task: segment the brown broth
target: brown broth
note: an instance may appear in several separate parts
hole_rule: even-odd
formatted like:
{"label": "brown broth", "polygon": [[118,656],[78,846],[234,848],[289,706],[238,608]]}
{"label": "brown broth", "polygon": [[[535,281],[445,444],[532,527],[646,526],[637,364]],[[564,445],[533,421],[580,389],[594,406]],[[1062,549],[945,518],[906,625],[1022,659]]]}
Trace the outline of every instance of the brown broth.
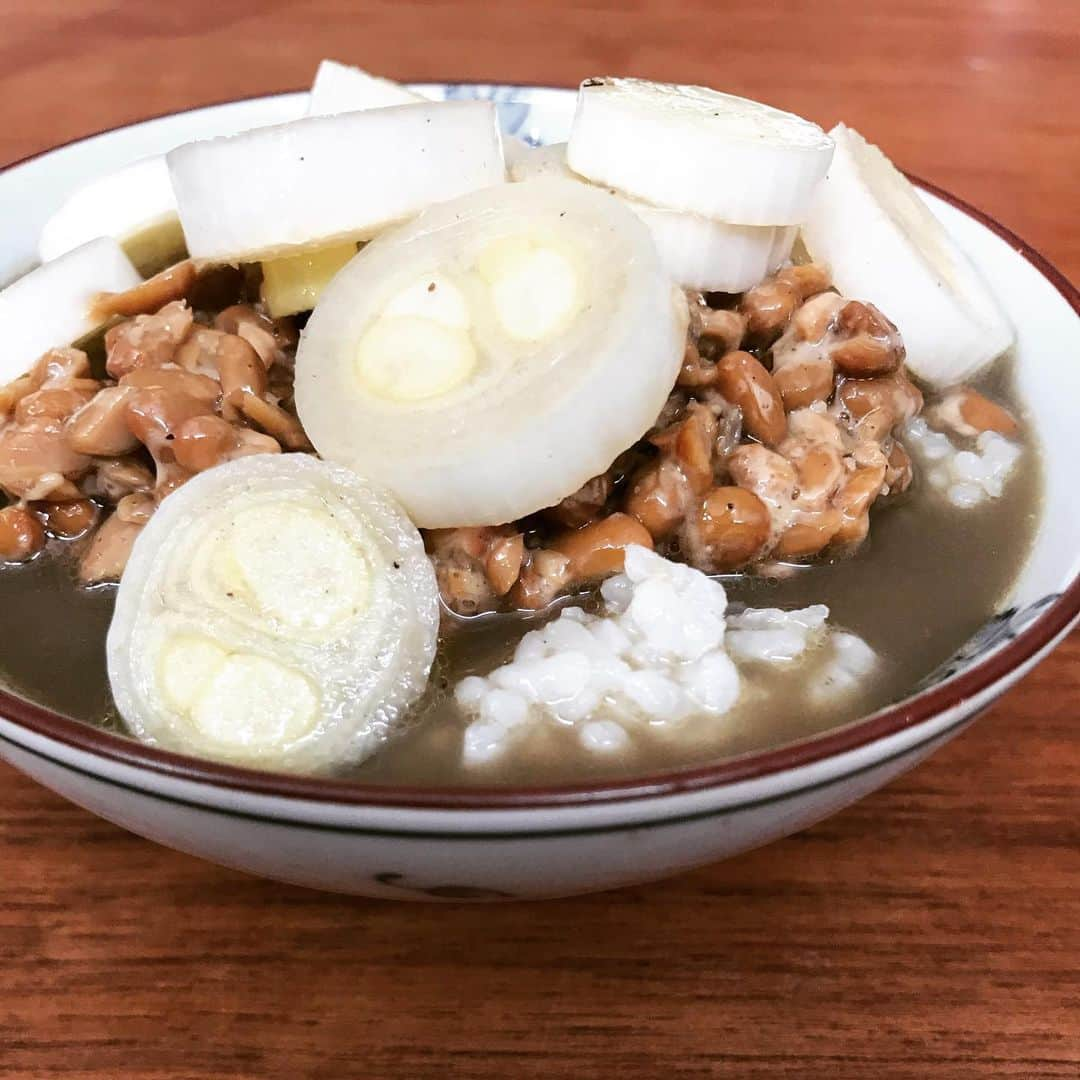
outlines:
{"label": "brown broth", "polygon": [[[853,558],[809,568],[780,583],[738,575],[725,580],[731,599],[755,606],[800,607],[819,602],[829,606],[833,622],[862,636],[886,661],[865,688],[839,705],[813,707],[807,701],[799,674],[762,673],[749,677],[740,704],[723,721],[697,725],[689,737],[672,739],[645,732],[622,757],[606,758],[570,751],[569,734],[554,729],[530,743],[529,751],[481,771],[466,770],[461,763],[462,718],[452,702],[451,688],[464,674],[485,673],[508,658],[521,635],[538,624],[536,617],[502,616],[455,622],[445,631],[430,692],[405,732],[348,775],[366,783],[443,785],[548,783],[603,776],[612,777],[693,764],[784,744],[847,722],[902,697],[955,652],[999,608],[1027,554],[1037,525],[1042,479],[1036,450],[1029,444],[1002,497],[966,511],[953,509],[919,485],[899,503],[873,512],[870,537]],[[113,589],[81,590],[74,584],[73,552],[55,544],[47,554],[26,566],[0,569],[0,609],[5,613],[0,663],[6,682],[21,695],[82,721],[122,731],[111,700],[104,660],[104,640],[111,614]],[[1005,363],[979,383],[998,399],[1012,400]],[[762,707],[763,679],[768,679],[768,706]]]}
{"label": "brown broth", "polygon": [[[777,746],[839,726],[906,696],[997,612],[1028,552],[1038,518],[1039,480],[1034,454],[1029,451],[1009,482],[1003,497],[962,513],[919,491],[901,504],[874,513],[869,541],[849,560],[813,567],[782,583],[744,577],[725,579],[729,599],[757,607],[797,608],[824,602],[830,609],[830,621],[863,637],[885,661],[864,689],[837,705],[811,705],[804,691],[805,668],[788,674],[756,669],[756,680],[769,679],[767,706],[762,708],[761,693],[745,692],[734,710],[709,730],[697,729],[686,740],[636,736],[628,752],[614,760],[571,750],[572,734],[552,729],[544,742],[520,757],[481,771],[466,770],[460,762],[461,719],[446,690],[432,699],[415,727],[356,771],[357,778],[381,783],[510,784],[621,776],[695,764]],[[462,631],[443,652],[445,667],[441,674],[451,685],[466,673],[484,673],[509,658],[521,630],[501,617]]]}
{"label": "brown broth", "polygon": [[[673,738],[636,730],[631,749],[620,757],[600,757],[579,751],[571,733],[549,724],[524,752],[483,770],[467,770],[461,763],[461,735],[466,722],[452,701],[452,688],[465,674],[484,673],[509,659],[520,637],[543,622],[535,616],[507,615],[446,622],[428,692],[405,730],[370,760],[345,774],[361,782],[411,785],[544,784],[598,777],[616,777],[694,764],[781,745],[841,725],[903,697],[942,664],[996,612],[1024,562],[1037,528],[1042,482],[1037,450],[1031,441],[1001,497],[964,512],[952,508],[920,486],[918,468],[913,491],[894,505],[874,510],[869,538],[852,559],[809,567],[787,581],[773,582],[742,575],[724,579],[730,599],[754,606],[798,607],[826,603],[832,623],[861,635],[885,660],[880,670],[862,690],[839,705],[814,706],[807,702],[804,665],[789,673],[752,668],[742,670],[743,692],[738,705],[720,721],[691,723]],[[104,648],[115,588],[79,589],[73,575],[81,543],[52,543],[45,554],[26,566],[0,566],[0,681],[22,696],[78,720],[121,732],[125,730],[112,702],[105,664]],[[177,222],[166,222],[124,242],[126,250],[144,273],[156,272],[185,254]],[[995,399],[1015,404],[1010,357],[1005,357],[975,384]],[[212,310],[234,301],[239,284],[226,272],[206,279],[204,306]],[[100,368],[103,362],[100,334],[84,345]]]}

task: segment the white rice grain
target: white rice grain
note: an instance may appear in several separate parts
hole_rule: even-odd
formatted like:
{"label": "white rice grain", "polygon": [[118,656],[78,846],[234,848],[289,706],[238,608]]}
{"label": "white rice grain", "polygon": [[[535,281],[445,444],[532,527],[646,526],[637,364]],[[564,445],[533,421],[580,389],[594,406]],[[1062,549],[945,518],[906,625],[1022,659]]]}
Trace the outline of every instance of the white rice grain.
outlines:
{"label": "white rice grain", "polygon": [[1000,496],[1022,453],[1022,448],[998,433],[990,431],[981,434],[974,440],[974,449],[964,449],[946,434],[931,429],[924,418],[920,417],[909,422],[904,428],[903,441],[912,454],[928,468],[927,479],[931,488],[944,494],[950,504],[961,509],[971,509],[992,498]]}
{"label": "white rice grain", "polygon": [[479,768],[500,759],[541,723],[573,728],[583,753],[614,754],[631,746],[637,730],[677,730],[691,717],[710,717],[720,723],[738,702],[743,684],[736,662],[792,665],[812,647],[832,639],[834,652],[814,693],[844,692],[867,675],[877,661],[874,652],[854,635],[830,632],[827,608],[820,604],[792,612],[773,608],[729,612],[723,585],[684,564],[677,564],[641,547],[628,548],[625,571],[602,585],[603,615],[568,607],[546,625],[523,636],[512,659],[485,677],[469,676],[457,685],[454,696],[462,711],[473,718],[464,735],[465,764]]}

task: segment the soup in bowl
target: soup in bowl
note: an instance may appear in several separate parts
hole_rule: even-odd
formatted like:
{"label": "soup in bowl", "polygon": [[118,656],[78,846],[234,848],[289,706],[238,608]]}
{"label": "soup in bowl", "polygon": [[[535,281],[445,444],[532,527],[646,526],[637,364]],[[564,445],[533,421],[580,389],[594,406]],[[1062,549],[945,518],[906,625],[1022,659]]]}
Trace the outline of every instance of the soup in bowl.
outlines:
{"label": "soup in bowl", "polygon": [[[580,92],[461,86],[408,89],[329,66],[311,93],[230,105],[123,129],[12,168],[0,181],[46,261],[0,297],[7,318],[47,324],[14,336],[0,438],[3,653],[2,752],[14,763],[87,807],[155,839],[257,872],[324,887],[392,896],[548,896],[654,877],[792,832],[880,785],[957,732],[1061,636],[1076,616],[1077,518],[1066,493],[1075,369],[1058,361],[1078,340],[1074,290],[1014,238],[949,197],[914,188],[863,138],[713,92],[614,79],[586,80]],[[639,152],[645,130],[659,161],[695,161],[696,169],[664,167]],[[252,168],[270,180],[257,192],[244,182]]]}

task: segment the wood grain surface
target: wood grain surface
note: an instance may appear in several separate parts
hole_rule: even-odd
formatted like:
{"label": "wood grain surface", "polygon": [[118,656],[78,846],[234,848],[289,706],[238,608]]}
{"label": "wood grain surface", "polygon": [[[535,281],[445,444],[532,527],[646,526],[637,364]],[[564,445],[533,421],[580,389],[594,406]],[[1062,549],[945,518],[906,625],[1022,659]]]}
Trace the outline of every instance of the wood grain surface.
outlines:
{"label": "wood grain surface", "polygon": [[[87,815],[0,765],[0,1079],[227,1077],[623,1077],[1023,1078],[1080,1076],[1080,638],[1075,636],[975,728],[907,777],[819,827],[758,852],[665,883],[570,901],[502,907],[419,907],[334,897],[248,878],[148,844]],[[706,83],[794,109],[828,125],[841,117],[876,138],[900,163],[998,216],[1075,278],[1080,276],[1080,4],[1071,0],[873,0],[681,2],[377,3],[189,0],[181,5],[93,0],[3,0],[1,160],[138,118],[222,99],[307,85],[319,57],[333,55],[393,76],[574,83],[583,75],[615,72]]]}

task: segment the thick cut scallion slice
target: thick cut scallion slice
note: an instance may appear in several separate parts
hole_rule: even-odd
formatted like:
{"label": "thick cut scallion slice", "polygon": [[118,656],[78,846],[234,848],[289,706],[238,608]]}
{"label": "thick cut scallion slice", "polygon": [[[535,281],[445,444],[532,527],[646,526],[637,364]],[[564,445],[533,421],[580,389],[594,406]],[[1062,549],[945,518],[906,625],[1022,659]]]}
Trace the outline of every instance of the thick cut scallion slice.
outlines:
{"label": "thick cut scallion slice", "polygon": [[833,151],[832,141],[816,124],[764,104],[703,88],[619,78],[595,78],[582,83],[568,146],[568,163],[573,170],[596,183],[616,188],[645,202],[734,224],[772,226],[800,224],[808,208],[815,189],[826,173]]}
{"label": "thick cut scallion slice", "polygon": [[302,455],[259,455],[207,470],[168,497],[138,538],[122,579],[107,643],[109,676],[115,702],[132,734],[149,744],[208,758],[280,770],[326,772],[358,762],[379,748],[425,688],[434,654],[438,622],[437,585],[418,532],[394,502],[348,470]]}
{"label": "thick cut scallion slice", "polygon": [[388,79],[374,75],[362,69],[325,58],[319,65],[309,96],[307,116],[320,116],[424,102],[428,99],[400,84]]}
{"label": "thick cut scallion slice", "polygon": [[[788,259],[797,230],[792,226],[772,227],[730,225],[694,214],[660,207],[622,195],[612,189],[607,189],[643,220],[649,228],[662,260],[675,281],[687,287],[708,291],[741,292],[757,284]],[[510,179],[517,181],[544,176],[556,176],[588,183],[566,165],[566,144],[524,149],[510,164]]]}
{"label": "thick cut scallion slice", "polygon": [[189,251],[194,259],[207,262],[253,261],[285,255],[337,241],[370,239],[389,225],[412,217],[427,207],[503,181],[505,173],[495,111],[490,101],[460,101],[406,105],[303,119],[229,137],[187,144],[168,153],[167,160]]}
{"label": "thick cut scallion slice", "polygon": [[39,240],[39,255],[44,263],[99,237],[110,236],[122,243],[152,229],[172,228],[175,239],[173,247],[179,247],[181,240],[176,214],[176,205],[164,156],[156,156],[142,159],[91,181],[76,190],[46,222]]}
{"label": "thick cut scallion slice", "polygon": [[297,355],[296,401],[305,429],[322,456],[349,465],[392,491],[422,528],[508,522],[558,501],[604,470],[651,426],[672,387],[683,355],[688,314],[684,295],[672,283],[642,222],[609,194],[563,180],[543,179],[491,188],[441,206],[364,247],[329,284],[305,329]]}
{"label": "thick cut scallion slice", "polygon": [[23,374],[48,349],[70,345],[97,328],[104,321],[93,312],[94,301],[100,292],[123,292],[138,285],[142,279],[117,242],[111,238],[100,237],[32,270],[0,292],[0,324],[4,329],[4,340],[0,358],[0,386]]}
{"label": "thick cut scallion slice", "polygon": [[907,366],[924,381],[940,387],[966,380],[1012,345],[1016,334],[986,282],[913,187],[880,150],[852,129],[840,124],[831,133],[837,145],[836,156],[801,232],[809,256],[830,266],[834,283],[842,293],[873,302],[895,323],[904,339]]}
{"label": "thick cut scallion slice", "polygon": [[263,275],[261,295],[271,317],[281,317],[312,309],[326,286],[336,273],[355,255],[357,248],[356,242],[346,241],[319,248],[302,251],[298,254],[264,261],[262,265]]}

